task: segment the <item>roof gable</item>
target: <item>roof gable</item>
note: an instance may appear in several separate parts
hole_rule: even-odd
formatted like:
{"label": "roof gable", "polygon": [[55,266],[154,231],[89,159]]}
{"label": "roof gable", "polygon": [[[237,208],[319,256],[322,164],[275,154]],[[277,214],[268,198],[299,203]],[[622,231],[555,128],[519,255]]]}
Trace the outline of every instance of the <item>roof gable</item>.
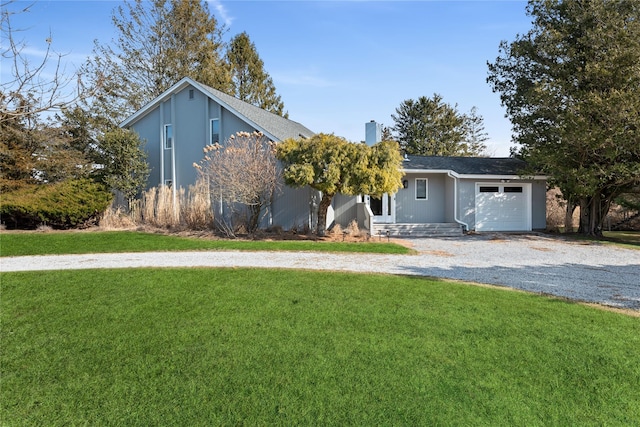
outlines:
{"label": "roof gable", "polygon": [[168,99],[171,95],[181,91],[188,86],[192,86],[236,116],[277,142],[288,138],[311,137],[314,133],[300,123],[290,120],[255,106],[203,84],[197,82],[189,77],[185,77],[164,92],[121,123],[121,127],[129,126],[147,114],[162,102]]}

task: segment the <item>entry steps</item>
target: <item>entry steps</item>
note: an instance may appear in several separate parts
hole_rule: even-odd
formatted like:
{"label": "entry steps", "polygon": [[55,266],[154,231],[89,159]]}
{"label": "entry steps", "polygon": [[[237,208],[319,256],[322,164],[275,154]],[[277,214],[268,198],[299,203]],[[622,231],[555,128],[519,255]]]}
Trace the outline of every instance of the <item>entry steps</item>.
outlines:
{"label": "entry steps", "polygon": [[385,224],[374,224],[374,231],[371,233],[372,237],[452,237],[464,235],[462,225],[455,223],[407,223]]}

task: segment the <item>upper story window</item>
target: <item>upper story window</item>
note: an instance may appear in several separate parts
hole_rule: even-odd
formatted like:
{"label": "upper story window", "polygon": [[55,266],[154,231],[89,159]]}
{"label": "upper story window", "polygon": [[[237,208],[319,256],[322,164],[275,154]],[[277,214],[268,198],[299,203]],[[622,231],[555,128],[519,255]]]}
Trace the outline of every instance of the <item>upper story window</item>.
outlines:
{"label": "upper story window", "polygon": [[190,100],[194,99],[194,89],[189,89],[188,95]]}
{"label": "upper story window", "polygon": [[166,124],[168,125],[164,125],[164,148],[167,149],[172,149],[173,141],[173,136],[172,125],[170,124]]}
{"label": "upper story window", "polygon": [[416,184],[415,192],[415,196],[416,200],[427,200],[428,198],[427,182],[428,182],[426,178],[416,178],[415,182]]}
{"label": "upper story window", "polygon": [[220,142],[220,126],[219,119],[211,119],[210,131],[211,135],[210,144],[215,144]]}

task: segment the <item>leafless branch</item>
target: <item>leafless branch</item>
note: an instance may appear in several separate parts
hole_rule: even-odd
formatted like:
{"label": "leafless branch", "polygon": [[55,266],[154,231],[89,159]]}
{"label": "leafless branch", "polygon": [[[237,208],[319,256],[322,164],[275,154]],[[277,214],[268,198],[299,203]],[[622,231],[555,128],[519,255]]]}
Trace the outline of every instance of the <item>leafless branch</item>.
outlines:
{"label": "leafless branch", "polygon": [[[8,6],[17,2],[11,1],[1,3],[0,21],[1,33],[3,41],[1,56],[3,63],[10,64],[11,76],[0,83],[0,122],[59,109],[75,103],[87,95],[87,90],[83,87],[80,74],[75,72],[70,75],[66,73],[63,60],[66,55],[54,51],[52,47],[52,34],[46,39],[47,49],[41,53],[42,59],[33,63],[26,53],[27,43],[22,40],[16,40],[15,36],[20,30],[13,28],[11,21],[11,16],[20,13],[28,13],[31,4],[16,11],[10,11]],[[77,86],[74,91],[69,87],[76,81]]]}

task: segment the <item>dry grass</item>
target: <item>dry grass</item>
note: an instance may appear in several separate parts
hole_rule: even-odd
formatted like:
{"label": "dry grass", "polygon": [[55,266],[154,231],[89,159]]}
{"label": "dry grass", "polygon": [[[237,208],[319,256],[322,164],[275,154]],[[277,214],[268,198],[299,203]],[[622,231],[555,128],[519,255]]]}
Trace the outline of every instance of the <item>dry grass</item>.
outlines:
{"label": "dry grass", "polygon": [[[567,202],[563,197],[561,191],[557,188],[552,188],[546,192],[546,222],[548,231],[557,232],[561,232],[565,231],[565,219]],[[573,228],[576,229],[579,225],[579,207],[574,212],[572,219],[573,221]]]}
{"label": "dry grass", "polygon": [[214,218],[208,190],[206,184],[200,182],[195,185],[190,186],[187,190],[180,188],[176,190],[175,195],[171,188],[166,186],[160,186],[152,188],[145,192],[140,199],[136,201],[128,212],[120,206],[113,206],[104,213],[100,221],[100,228],[108,230],[135,229],[133,228],[203,230],[213,228]]}
{"label": "dry grass", "polygon": [[[564,232],[577,230],[579,226],[580,208],[576,208],[572,217],[572,222],[573,230],[565,230],[565,223],[566,201],[562,196],[561,190],[554,188],[547,191],[546,202],[546,222],[548,231],[557,232]],[[604,223],[604,230],[609,230],[610,227],[624,220],[636,212],[614,203],[611,206]],[[640,229],[640,217],[626,226],[627,229],[634,230]]]}

